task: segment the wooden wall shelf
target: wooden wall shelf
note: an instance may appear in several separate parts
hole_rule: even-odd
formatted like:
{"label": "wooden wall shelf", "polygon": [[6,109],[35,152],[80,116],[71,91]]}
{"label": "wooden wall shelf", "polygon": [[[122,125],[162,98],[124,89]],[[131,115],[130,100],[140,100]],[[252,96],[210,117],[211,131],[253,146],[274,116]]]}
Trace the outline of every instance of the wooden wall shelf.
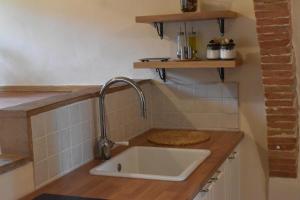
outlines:
{"label": "wooden wall shelf", "polygon": [[242,64],[241,60],[237,59],[238,60],[211,60],[191,61],[171,61],[163,62],[159,61],[143,62],[135,62],[134,64],[134,68],[138,69],[149,68],[156,68],[175,69],[191,69],[208,68],[206,69],[213,68],[235,68]]}
{"label": "wooden wall shelf", "polygon": [[166,22],[181,22],[192,21],[211,20],[237,18],[238,14],[237,13],[232,11],[225,10],[223,11],[213,11],[197,12],[185,13],[173,14],[157,15],[141,16],[137,16],[136,18],[136,22],[139,23],[154,23],[159,22],[161,23]]}
{"label": "wooden wall shelf", "polygon": [[[225,19],[233,19],[238,17],[238,13],[228,10],[221,10],[217,11],[209,11],[195,12],[172,14],[155,15],[141,16],[136,16],[136,23],[144,23],[149,24],[153,23],[155,27],[160,38],[163,39],[164,37],[164,23],[175,22],[203,21],[206,20],[216,20],[218,23],[221,36],[224,36],[225,32]],[[191,61],[172,61],[164,62],[160,61],[142,62],[134,62],[134,68],[138,69],[149,68],[156,69],[161,79],[166,83],[166,69],[194,69],[205,68],[207,69],[212,68],[217,69],[221,80],[224,81],[225,77],[225,68],[235,68],[241,65],[241,61],[237,59],[238,60],[213,60]]]}

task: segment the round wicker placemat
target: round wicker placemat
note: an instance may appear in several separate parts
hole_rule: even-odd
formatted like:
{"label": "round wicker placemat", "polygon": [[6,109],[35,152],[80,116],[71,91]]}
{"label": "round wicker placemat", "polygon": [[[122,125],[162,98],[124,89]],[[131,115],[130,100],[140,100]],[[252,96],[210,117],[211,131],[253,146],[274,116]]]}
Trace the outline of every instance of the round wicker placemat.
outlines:
{"label": "round wicker placemat", "polygon": [[179,146],[182,145],[189,145],[201,143],[209,140],[211,136],[207,133],[196,131],[190,131],[170,130],[164,130],[166,131],[162,131],[149,134],[147,138],[148,141],[156,144],[165,145]]}

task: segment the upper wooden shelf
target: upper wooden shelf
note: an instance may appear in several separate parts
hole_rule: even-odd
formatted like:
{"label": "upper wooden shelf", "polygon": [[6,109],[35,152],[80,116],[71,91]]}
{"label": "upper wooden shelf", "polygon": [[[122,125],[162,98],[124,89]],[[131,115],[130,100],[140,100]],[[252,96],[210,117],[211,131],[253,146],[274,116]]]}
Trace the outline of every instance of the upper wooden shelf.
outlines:
{"label": "upper wooden shelf", "polygon": [[134,64],[134,68],[140,69],[145,68],[155,68],[174,69],[187,69],[206,68],[234,68],[238,67],[242,63],[240,59],[236,59],[238,60],[210,60],[190,61],[171,61],[163,62],[159,61],[141,62],[135,62]]}
{"label": "upper wooden shelf", "polygon": [[157,15],[141,16],[137,16],[136,18],[136,22],[138,23],[142,23],[169,22],[175,22],[192,21],[209,20],[220,19],[237,18],[238,14],[235,12],[227,10],[223,10],[221,11],[209,11],[195,12],[185,13],[173,14]]}

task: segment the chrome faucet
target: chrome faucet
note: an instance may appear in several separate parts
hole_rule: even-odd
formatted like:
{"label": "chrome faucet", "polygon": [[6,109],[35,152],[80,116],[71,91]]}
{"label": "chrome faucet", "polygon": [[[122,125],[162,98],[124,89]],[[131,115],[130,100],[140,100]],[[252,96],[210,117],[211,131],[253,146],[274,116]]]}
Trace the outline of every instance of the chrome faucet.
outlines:
{"label": "chrome faucet", "polygon": [[101,134],[100,138],[97,143],[98,147],[98,156],[99,156],[101,160],[107,160],[111,158],[111,150],[115,143],[109,139],[108,140],[106,129],[106,124],[105,107],[104,102],[106,93],[108,89],[112,85],[116,83],[122,82],[126,83],[130,86],[131,86],[135,89],[139,96],[140,100],[141,113],[143,118],[146,118],[146,103],[144,94],[140,87],[138,86],[136,82],[131,79],[124,77],[115,77],[108,81],[102,88],[100,92],[99,98],[100,122],[100,128]]}

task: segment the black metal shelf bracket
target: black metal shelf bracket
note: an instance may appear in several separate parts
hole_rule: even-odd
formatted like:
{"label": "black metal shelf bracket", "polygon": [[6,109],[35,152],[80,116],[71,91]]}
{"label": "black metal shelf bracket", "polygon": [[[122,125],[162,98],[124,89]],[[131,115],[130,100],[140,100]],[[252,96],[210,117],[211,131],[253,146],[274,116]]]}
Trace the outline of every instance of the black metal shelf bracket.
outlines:
{"label": "black metal shelf bracket", "polygon": [[225,69],[223,68],[218,68],[217,71],[218,69],[219,76],[222,82],[224,82],[225,78]]}
{"label": "black metal shelf bracket", "polygon": [[154,22],[154,27],[155,27],[160,38],[161,39],[163,39],[164,35],[164,26],[163,22]]}
{"label": "black metal shelf bracket", "polygon": [[166,81],[166,72],[165,68],[161,68],[160,70],[160,68],[156,68],[156,72],[158,72],[160,79],[164,81],[165,83]]}
{"label": "black metal shelf bracket", "polygon": [[[218,18],[218,22],[220,33],[222,37],[225,35],[225,19],[223,18]],[[225,69],[222,67],[221,67],[217,69],[219,74],[219,76],[222,82],[224,82],[225,78]]]}
{"label": "black metal shelf bracket", "polygon": [[223,35],[224,37],[225,31],[225,19],[223,18],[218,18],[219,29],[222,37]]}

